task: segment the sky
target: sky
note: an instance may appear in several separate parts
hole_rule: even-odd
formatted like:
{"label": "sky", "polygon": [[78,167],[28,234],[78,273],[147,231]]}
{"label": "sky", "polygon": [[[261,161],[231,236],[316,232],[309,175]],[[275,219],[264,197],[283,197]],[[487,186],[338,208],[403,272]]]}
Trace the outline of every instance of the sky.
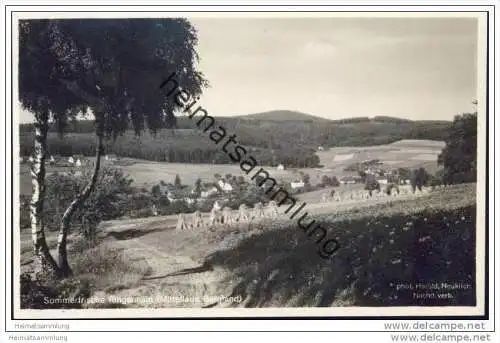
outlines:
{"label": "sky", "polygon": [[[242,115],[272,110],[293,110],[331,119],[383,115],[419,120],[429,119],[450,120],[457,114],[473,110],[472,100],[476,97],[477,59],[477,20],[472,18],[189,18],[198,31],[199,68],[210,82],[210,88],[205,90],[199,102],[212,116]],[[30,115],[23,111],[21,121],[27,121]]]}
{"label": "sky", "polygon": [[199,32],[200,70],[205,73],[212,87],[205,91],[200,102],[211,114],[224,116],[245,114],[278,109],[295,110],[331,119],[365,116],[385,115],[413,119],[434,119],[451,120],[456,114],[473,110],[471,102],[476,96],[477,19],[463,18],[281,18],[257,18],[233,19],[201,18],[191,20]]}

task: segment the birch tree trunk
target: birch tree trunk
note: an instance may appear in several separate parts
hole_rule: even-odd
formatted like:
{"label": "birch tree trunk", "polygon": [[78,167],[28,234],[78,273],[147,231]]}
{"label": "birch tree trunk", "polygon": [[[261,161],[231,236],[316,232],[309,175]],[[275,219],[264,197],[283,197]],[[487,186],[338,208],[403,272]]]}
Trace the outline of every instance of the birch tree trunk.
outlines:
{"label": "birch tree trunk", "polygon": [[96,161],[92,177],[88,184],[82,192],[76,196],[64,213],[61,223],[59,232],[57,249],[58,253],[58,263],[63,277],[69,277],[72,273],[68,262],[67,253],[67,238],[69,231],[72,217],[78,209],[80,209],[94,189],[97,182],[101,159],[104,150],[103,139],[103,132],[98,132],[98,145],[96,153]]}
{"label": "birch tree trunk", "polygon": [[33,190],[30,206],[30,213],[32,236],[35,259],[35,275],[36,279],[53,278],[60,276],[60,271],[54,259],[50,253],[46,240],[44,229],[43,214],[45,195],[45,163],[47,152],[47,144],[46,144],[48,128],[48,113],[43,113],[35,125],[34,155],[33,158],[34,160],[31,167],[31,171]]}

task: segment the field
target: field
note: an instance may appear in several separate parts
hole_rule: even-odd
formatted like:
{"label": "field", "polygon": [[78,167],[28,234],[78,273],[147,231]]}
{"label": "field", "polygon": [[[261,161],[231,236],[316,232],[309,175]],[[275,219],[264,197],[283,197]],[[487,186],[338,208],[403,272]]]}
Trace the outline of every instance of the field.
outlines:
{"label": "field", "polygon": [[[176,175],[179,175],[183,184],[189,185],[193,185],[198,178],[205,182],[212,182],[215,180],[214,175],[218,173],[223,176],[228,173],[237,176],[245,176],[238,164],[202,164],[157,162],[127,158],[121,160],[124,164],[115,166],[121,169],[134,180],[134,186],[139,188],[144,187],[148,189],[162,181],[169,183],[173,183]],[[31,194],[31,178],[28,165],[22,164],[20,170],[20,180],[21,194]],[[278,178],[282,178],[291,179],[299,177],[298,172],[294,170],[277,171],[276,168],[269,167],[270,174]],[[55,167],[47,166],[47,174],[55,172],[62,172],[69,171],[70,167]],[[103,161],[101,165],[105,166],[114,165],[113,161]],[[93,158],[89,158],[88,161],[93,161]]]}
{"label": "field", "polygon": [[[424,167],[429,172],[434,174],[437,169],[437,157],[444,146],[444,142],[423,140],[403,140],[391,144],[367,147],[352,147],[332,148],[326,151],[318,151],[317,154],[324,168],[291,168],[280,171],[273,167],[263,166],[270,174],[278,180],[290,182],[300,178],[299,171],[309,174],[313,185],[320,183],[323,175],[340,177],[356,174],[352,172],[343,171],[345,167],[353,163],[360,162],[370,159],[379,159],[387,168],[396,168],[400,167],[413,168]],[[168,183],[173,182],[176,174],[180,175],[183,184],[193,185],[196,179],[200,178],[205,182],[213,181],[216,173],[223,175],[229,173],[235,176],[245,175],[237,164],[206,164],[157,162],[128,158],[123,160],[126,164],[118,166],[133,178],[135,186],[149,188],[163,180]],[[20,169],[20,184],[21,194],[31,194],[31,184],[28,166],[24,163]],[[68,171],[67,167],[55,167],[47,166],[47,173],[58,171]],[[109,161],[103,161],[104,165],[114,163]],[[88,158],[90,162],[94,158]]]}
{"label": "field", "polygon": [[320,163],[327,169],[332,169],[333,175],[345,175],[344,168],[353,163],[359,163],[367,160],[378,159],[388,168],[413,168],[424,167],[429,173],[435,173],[437,166],[437,157],[444,147],[444,142],[439,141],[421,140],[402,140],[391,144],[367,147],[348,147],[332,148],[328,150],[316,152],[320,159]]}
{"label": "field", "polygon": [[[102,244],[87,256],[98,255],[104,251],[117,251],[135,271],[130,275],[125,271],[113,279],[107,273],[82,275],[95,281],[94,297],[115,296],[121,298],[136,296],[181,296],[204,299],[208,296],[241,296],[242,303],[223,303],[216,301],[202,301],[198,303],[177,303],[166,300],[154,303],[154,307],[189,307],[240,306],[244,307],[297,306],[382,306],[423,305],[428,306],[459,305],[471,306],[475,304],[475,183],[439,189],[426,195],[418,197],[376,203],[367,201],[340,208],[336,203],[321,204],[314,218],[330,229],[329,234],[340,242],[340,248],[328,261],[318,257],[316,244],[293,222],[285,218],[237,227],[222,227],[214,231],[175,231],[176,216],[158,217],[135,220],[118,220],[102,223]],[[421,298],[425,292],[411,292],[404,289],[417,284],[429,285],[436,283],[462,283],[466,289],[442,289],[432,292],[434,297]],[[150,306],[138,302],[119,306],[133,307]],[[24,237],[22,251],[29,247],[29,237]],[[140,277],[135,270],[146,271]]]}

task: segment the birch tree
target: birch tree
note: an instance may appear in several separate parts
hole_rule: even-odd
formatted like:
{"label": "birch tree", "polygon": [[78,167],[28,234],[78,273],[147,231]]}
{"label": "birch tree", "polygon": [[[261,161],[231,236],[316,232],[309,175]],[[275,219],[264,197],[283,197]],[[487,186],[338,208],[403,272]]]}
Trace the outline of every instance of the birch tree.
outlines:
{"label": "birch tree", "polygon": [[[33,200],[32,223],[35,251],[44,270],[56,270],[57,275],[65,277],[71,275],[67,254],[67,241],[73,215],[85,202],[95,187],[100,167],[100,161],[104,151],[104,140],[115,138],[131,128],[138,135],[146,129],[154,133],[159,129],[175,125],[174,112],[182,105],[167,96],[159,88],[166,77],[175,71],[178,85],[193,97],[197,96],[208,83],[196,68],[198,56],[196,52],[197,34],[193,26],[185,19],[67,19],[61,20],[30,20],[21,22],[20,59],[24,54],[26,61],[20,67],[27,67],[19,72],[26,75],[20,79],[20,99],[23,106],[35,114],[35,120],[41,128],[36,140],[34,152],[40,154],[34,165],[38,166],[37,173],[33,173]],[[94,116],[97,145],[93,175],[84,189],[77,195],[66,210],[60,224],[57,251],[57,264],[49,253],[44,237],[44,227],[40,220],[43,209],[44,169],[45,164],[47,124],[51,115],[63,131],[65,123],[77,113],[89,110]],[[40,66],[54,66],[49,70],[40,70],[29,66],[32,59]],[[37,44],[41,37],[44,44]],[[41,102],[44,106],[32,106]]]}
{"label": "birch tree", "polygon": [[52,277],[60,275],[60,269],[51,255],[45,238],[45,227],[42,215],[44,207],[45,187],[45,163],[47,155],[47,136],[50,122],[55,122],[61,133],[70,118],[75,117],[78,112],[86,111],[86,104],[69,92],[62,86],[57,77],[59,65],[55,55],[51,51],[52,41],[51,37],[52,23],[46,19],[32,22],[21,21],[19,27],[19,99],[23,107],[33,114],[35,135],[31,167],[32,187],[32,195],[30,205],[30,215],[33,245],[35,257],[35,272],[38,278],[45,276]]}

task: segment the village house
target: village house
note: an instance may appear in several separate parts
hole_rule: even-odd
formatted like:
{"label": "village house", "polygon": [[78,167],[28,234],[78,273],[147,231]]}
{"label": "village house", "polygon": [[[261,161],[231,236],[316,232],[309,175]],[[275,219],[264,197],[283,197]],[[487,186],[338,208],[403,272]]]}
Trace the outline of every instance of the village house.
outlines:
{"label": "village house", "polygon": [[304,187],[305,187],[305,183],[302,181],[294,181],[290,183],[290,185],[292,189],[293,190],[300,189]]}
{"label": "village house", "polygon": [[188,205],[194,204],[197,201],[194,199],[189,197],[185,197],[184,200]]}
{"label": "village house", "polygon": [[218,189],[215,187],[213,187],[209,189],[204,191],[201,191],[200,196],[202,198],[206,198],[214,194],[218,193]]}
{"label": "village house", "polygon": [[281,171],[285,170],[285,168],[283,164],[279,164],[276,169],[279,171]]}
{"label": "village house", "polygon": [[344,177],[341,177],[339,181],[341,185],[342,184],[355,184],[357,180],[354,176],[348,176]]}
{"label": "village house", "polygon": [[378,184],[387,184],[388,182],[388,181],[387,177],[383,176],[380,176],[375,179],[380,183]]}
{"label": "village house", "polygon": [[120,159],[115,155],[113,154],[108,154],[106,155],[105,156],[105,160],[108,161],[115,161]]}
{"label": "village house", "polygon": [[383,170],[379,168],[368,168],[363,171],[367,174],[382,176],[385,174],[384,170]]}
{"label": "village house", "polygon": [[179,200],[173,193],[169,191],[166,195],[167,195],[168,200],[171,202],[175,202]]}
{"label": "village house", "polygon": [[183,200],[189,203],[193,203],[192,202],[187,200],[188,197],[185,196],[185,192],[181,190],[175,189],[168,191],[167,194],[166,194],[169,201],[172,202],[182,201]]}
{"label": "village house", "polygon": [[233,188],[231,184],[222,179],[221,179],[219,180],[218,181],[218,185],[221,189],[221,190],[225,192],[229,192],[233,191]]}

